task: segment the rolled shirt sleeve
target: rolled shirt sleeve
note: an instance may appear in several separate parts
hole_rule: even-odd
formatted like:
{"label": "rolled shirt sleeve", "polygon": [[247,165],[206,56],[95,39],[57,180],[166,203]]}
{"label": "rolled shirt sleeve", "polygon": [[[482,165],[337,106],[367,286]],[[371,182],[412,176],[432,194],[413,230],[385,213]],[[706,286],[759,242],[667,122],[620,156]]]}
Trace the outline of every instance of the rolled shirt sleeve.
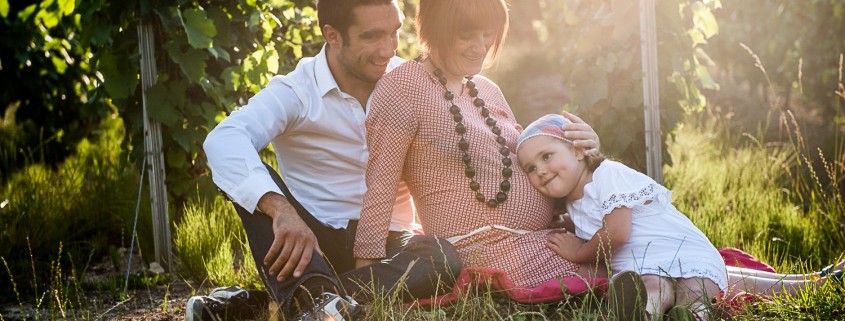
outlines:
{"label": "rolled shirt sleeve", "polygon": [[254,212],[261,197],[269,191],[284,195],[272,179],[257,152],[268,146],[273,138],[284,133],[289,122],[295,118],[302,104],[291,88],[279,81],[272,82],[249,100],[248,104],[233,112],[210,132],[203,144],[212,173],[212,177],[215,184],[249,212]]}

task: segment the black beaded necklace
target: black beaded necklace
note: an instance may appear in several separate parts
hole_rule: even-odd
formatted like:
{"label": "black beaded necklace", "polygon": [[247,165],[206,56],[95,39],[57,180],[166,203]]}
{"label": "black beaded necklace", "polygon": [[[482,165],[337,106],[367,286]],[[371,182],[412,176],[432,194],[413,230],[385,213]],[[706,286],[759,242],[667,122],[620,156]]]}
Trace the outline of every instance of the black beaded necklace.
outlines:
{"label": "black beaded necklace", "polygon": [[485,105],[484,100],[478,97],[478,90],[475,84],[472,80],[473,76],[466,76],[467,81],[466,85],[468,89],[474,105],[480,109],[480,113],[486,120],[486,124],[497,137],[496,141],[500,146],[499,152],[503,156],[502,161],[503,165],[502,174],[504,178],[499,186],[500,190],[495,197],[488,200],[480,190],[480,185],[475,178],[476,172],[475,168],[471,166],[472,158],[468,153],[470,143],[466,140],[465,135],[467,128],[463,123],[464,118],[459,107],[454,102],[455,95],[446,87],[447,81],[440,69],[435,67],[434,74],[445,90],[444,98],[449,101],[451,105],[449,109],[454,121],[456,122],[455,131],[460,137],[458,147],[462,153],[462,160],[465,165],[465,175],[471,180],[469,185],[470,189],[476,193],[476,200],[480,202],[485,202],[489,208],[494,208],[507,200],[507,193],[511,187],[509,180],[513,173],[511,166],[513,161],[509,158],[510,150],[506,145],[507,141],[502,135],[501,127],[497,125],[497,120],[490,116],[490,111]]}

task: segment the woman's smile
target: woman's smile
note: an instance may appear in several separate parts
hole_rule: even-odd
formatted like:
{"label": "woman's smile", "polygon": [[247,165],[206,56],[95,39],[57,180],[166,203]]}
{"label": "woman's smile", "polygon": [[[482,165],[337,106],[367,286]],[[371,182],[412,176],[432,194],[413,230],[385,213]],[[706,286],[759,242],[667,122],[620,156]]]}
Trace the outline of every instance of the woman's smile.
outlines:
{"label": "woman's smile", "polygon": [[466,59],[474,62],[479,60],[484,59],[485,56],[483,55],[463,55],[464,59],[465,57]]}

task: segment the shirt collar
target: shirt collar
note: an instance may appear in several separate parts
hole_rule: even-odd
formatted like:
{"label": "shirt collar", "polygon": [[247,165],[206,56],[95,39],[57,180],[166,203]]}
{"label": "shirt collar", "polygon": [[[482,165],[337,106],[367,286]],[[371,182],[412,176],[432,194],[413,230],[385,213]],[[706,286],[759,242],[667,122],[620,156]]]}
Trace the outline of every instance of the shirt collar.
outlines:
{"label": "shirt collar", "polygon": [[325,44],[315,59],[315,76],[318,89],[321,96],[324,96],[333,89],[336,89],[338,93],[341,92],[336,81],[333,76],[327,62],[327,44]]}

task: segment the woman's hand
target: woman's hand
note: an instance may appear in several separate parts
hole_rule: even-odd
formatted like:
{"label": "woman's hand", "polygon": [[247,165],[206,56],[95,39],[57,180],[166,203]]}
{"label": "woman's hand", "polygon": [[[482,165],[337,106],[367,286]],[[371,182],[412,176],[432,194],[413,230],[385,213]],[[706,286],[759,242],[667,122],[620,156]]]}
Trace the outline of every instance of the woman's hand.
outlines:
{"label": "woman's hand", "polygon": [[572,141],[574,146],[577,148],[583,148],[586,153],[591,155],[598,154],[600,145],[599,137],[589,124],[587,124],[579,117],[567,112],[561,114],[573,123],[562,125],[563,133],[564,137]]}
{"label": "woman's hand", "polygon": [[573,234],[569,233],[551,233],[549,236],[546,246],[560,256],[569,261],[575,262],[577,257],[577,253],[584,244],[582,240]]}

